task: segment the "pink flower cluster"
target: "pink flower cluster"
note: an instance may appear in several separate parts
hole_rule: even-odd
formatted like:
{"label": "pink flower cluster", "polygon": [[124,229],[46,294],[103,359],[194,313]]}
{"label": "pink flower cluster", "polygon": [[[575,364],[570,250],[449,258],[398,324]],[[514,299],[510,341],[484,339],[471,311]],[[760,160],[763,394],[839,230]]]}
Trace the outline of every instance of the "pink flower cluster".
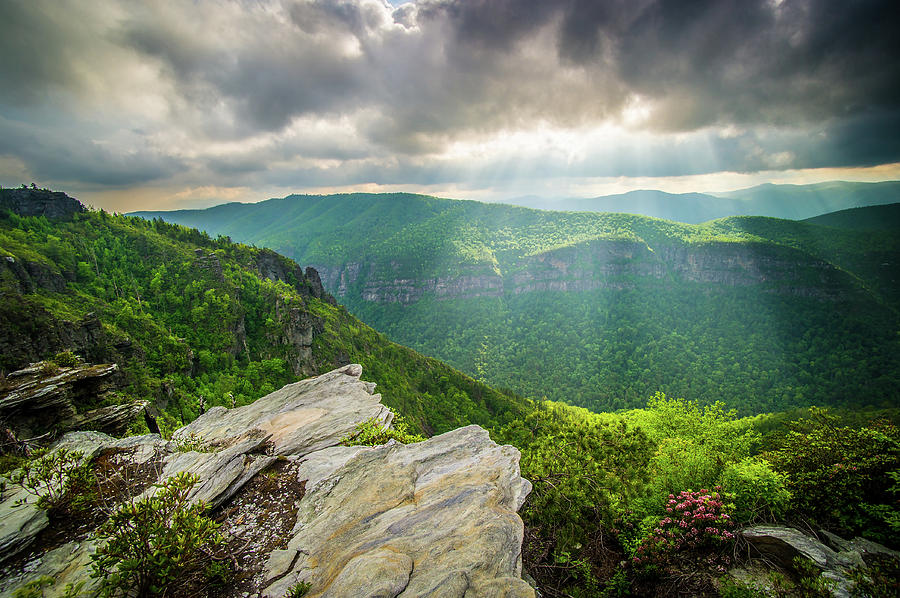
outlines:
{"label": "pink flower cluster", "polygon": [[724,512],[724,504],[720,486],[711,491],[703,488],[699,492],[691,491],[684,491],[677,495],[670,494],[666,506],[667,516],[660,520],[650,536],[644,539],[636,551],[640,554],[631,560],[636,564],[664,561],[672,552],[720,544],[734,538],[735,534],[727,529],[733,526],[733,522],[728,514]]}

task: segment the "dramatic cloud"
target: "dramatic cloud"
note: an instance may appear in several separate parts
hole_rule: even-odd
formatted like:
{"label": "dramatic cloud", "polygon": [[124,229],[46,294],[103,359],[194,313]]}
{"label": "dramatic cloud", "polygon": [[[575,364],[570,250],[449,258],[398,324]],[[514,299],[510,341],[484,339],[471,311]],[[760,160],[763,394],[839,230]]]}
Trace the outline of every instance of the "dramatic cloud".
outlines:
{"label": "dramatic cloud", "polygon": [[680,176],[706,173],[876,165],[900,162],[900,40],[892,29],[900,19],[900,5],[889,1],[797,0],[421,0],[396,6],[377,0],[325,0],[156,2],[53,0],[10,0],[0,5],[5,31],[0,43],[0,165],[17,164],[45,185],[64,184],[92,188],[156,185],[167,188],[285,187],[298,190],[324,186],[413,184],[487,187],[511,178]]}

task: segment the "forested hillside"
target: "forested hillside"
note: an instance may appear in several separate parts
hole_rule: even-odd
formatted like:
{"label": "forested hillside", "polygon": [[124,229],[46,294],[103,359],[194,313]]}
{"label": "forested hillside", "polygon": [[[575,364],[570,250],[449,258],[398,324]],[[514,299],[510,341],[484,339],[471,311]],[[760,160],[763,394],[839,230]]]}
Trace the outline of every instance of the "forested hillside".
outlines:
{"label": "forested hillside", "polygon": [[230,204],[204,210],[161,213],[157,216],[273,249],[317,267],[327,288],[357,316],[394,340],[440,358],[482,380],[535,398],[543,396],[600,411],[636,407],[657,390],[706,402],[720,400],[746,414],[814,404],[845,405],[895,404],[900,396],[900,340],[898,334],[900,240],[893,231],[837,230],[808,223],[757,217],[733,217],[696,226],[625,214],[551,212],[403,194],[298,196],[252,204]]}
{"label": "forested hillside", "polygon": [[148,399],[163,405],[161,423],[169,429],[195,418],[203,400],[205,407],[243,405],[294,380],[352,362],[362,363],[368,379],[378,383],[386,404],[406,415],[414,426],[431,434],[474,422],[487,426],[510,419],[527,407],[527,401],[495,391],[446,366],[393,343],[352,316],[323,291],[316,274],[275,253],[229,242],[176,225],[98,212],[75,211],[49,220],[44,216],[23,216],[0,209],[0,337],[0,368],[6,372],[69,349],[91,362],[119,362],[125,379],[115,400]]}
{"label": "forested hillside", "polygon": [[847,209],[807,219],[809,223],[833,227],[863,230],[895,230],[900,228],[900,203],[893,203],[883,206]]}

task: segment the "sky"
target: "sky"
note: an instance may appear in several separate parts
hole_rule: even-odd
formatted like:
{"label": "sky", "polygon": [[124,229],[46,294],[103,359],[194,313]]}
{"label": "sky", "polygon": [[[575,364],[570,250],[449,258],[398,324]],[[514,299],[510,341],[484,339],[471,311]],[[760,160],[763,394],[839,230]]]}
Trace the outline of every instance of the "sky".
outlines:
{"label": "sky", "polygon": [[114,0],[2,0],[0,14],[0,185],[28,183],[65,191],[91,205],[115,211],[201,207],[229,201],[256,201],[297,192],[408,191],[458,198],[497,201],[523,195],[582,197],[646,188],[678,192],[731,190],[764,182],[807,183],[829,180],[900,180],[900,2],[858,0],[440,0],[195,0],[191,2]]}

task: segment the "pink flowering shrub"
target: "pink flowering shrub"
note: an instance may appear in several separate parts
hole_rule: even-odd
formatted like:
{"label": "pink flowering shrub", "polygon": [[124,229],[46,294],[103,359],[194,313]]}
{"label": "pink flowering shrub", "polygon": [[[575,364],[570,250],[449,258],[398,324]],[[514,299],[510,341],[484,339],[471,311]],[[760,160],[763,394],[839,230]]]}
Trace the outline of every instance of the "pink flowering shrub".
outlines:
{"label": "pink flowering shrub", "polygon": [[712,491],[703,489],[698,492],[692,491],[683,491],[677,495],[669,494],[666,506],[667,516],[660,520],[649,536],[645,537],[637,547],[631,562],[635,565],[670,564],[677,553],[701,548],[710,553],[707,558],[708,564],[717,568],[720,573],[729,562],[728,556],[719,557],[714,549],[728,546],[736,535],[731,530],[733,523],[730,515],[726,513],[725,501],[727,497],[720,493],[721,488],[717,487]]}

